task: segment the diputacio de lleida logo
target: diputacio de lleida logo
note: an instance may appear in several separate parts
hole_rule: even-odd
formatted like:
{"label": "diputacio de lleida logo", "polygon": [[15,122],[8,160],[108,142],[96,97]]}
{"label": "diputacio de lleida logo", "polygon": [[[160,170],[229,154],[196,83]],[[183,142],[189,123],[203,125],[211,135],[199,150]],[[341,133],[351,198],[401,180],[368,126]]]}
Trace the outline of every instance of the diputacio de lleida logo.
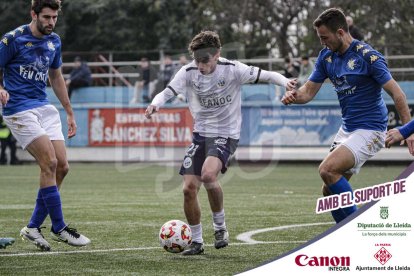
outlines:
{"label": "diputacio de lleida logo", "polygon": [[387,219],[389,217],[388,206],[385,207],[381,206],[380,209],[380,217],[383,219]]}

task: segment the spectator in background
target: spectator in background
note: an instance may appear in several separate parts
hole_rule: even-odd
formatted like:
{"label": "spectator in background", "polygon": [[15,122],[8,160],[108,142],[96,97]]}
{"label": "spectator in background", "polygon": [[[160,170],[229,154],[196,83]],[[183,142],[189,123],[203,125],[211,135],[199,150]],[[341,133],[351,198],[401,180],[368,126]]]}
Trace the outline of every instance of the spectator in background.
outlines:
{"label": "spectator in background", "polygon": [[284,76],[287,78],[297,78],[299,74],[300,70],[300,65],[295,62],[292,61],[290,57],[286,57],[285,59],[285,63]]}
{"label": "spectator in background", "polygon": [[70,100],[73,90],[83,87],[87,87],[91,85],[92,83],[91,72],[89,68],[86,63],[86,62],[81,61],[83,60],[78,56],[74,58],[74,67],[72,71],[70,73],[70,77],[66,80],[66,84],[68,91],[69,98]]}
{"label": "spectator in background", "polygon": [[[178,64],[175,67],[174,73],[173,76],[173,78],[176,74],[181,68],[189,63],[189,61],[187,57],[187,55],[183,54],[179,56]],[[178,95],[171,100],[170,99],[171,104],[182,104],[186,102],[188,102],[187,101],[186,97],[182,94],[178,94]]]}
{"label": "spectator in background", "polygon": [[165,54],[162,67],[159,74],[159,78],[158,78],[161,83],[162,86],[160,90],[158,91],[162,91],[165,87],[166,88],[169,82],[174,74],[175,70],[175,67],[171,58],[171,56]]}
{"label": "spectator in background", "polygon": [[298,78],[298,85],[302,85],[303,84],[307,81],[313,70],[314,65],[312,61],[310,61],[308,56],[303,56],[301,59],[300,72]]}
{"label": "spectator in background", "polygon": [[138,71],[140,75],[137,82],[135,84],[134,93],[134,97],[131,99],[130,104],[138,103],[141,102],[145,103],[149,103],[153,92],[155,88],[158,81],[157,78],[157,71],[152,65],[151,67],[150,60],[146,57],[142,57],[140,63],[140,67]]}
{"label": "spectator in background", "polygon": [[175,68],[174,76],[181,68],[189,63],[189,60],[188,60],[186,55],[184,53],[182,56],[181,54],[179,58],[179,62],[178,64]]}
{"label": "spectator in background", "polygon": [[353,23],[353,18],[349,16],[347,16],[346,19],[348,26],[350,35],[355,39],[362,41],[364,37],[363,36],[359,30]]}
{"label": "spectator in background", "polygon": [[6,154],[6,150],[8,146],[10,150],[10,165],[20,165],[21,161],[17,158],[16,153],[16,140],[13,136],[11,132],[3,120],[3,118],[0,114],[0,138],[1,148],[0,161],[0,165],[6,165],[8,161]]}

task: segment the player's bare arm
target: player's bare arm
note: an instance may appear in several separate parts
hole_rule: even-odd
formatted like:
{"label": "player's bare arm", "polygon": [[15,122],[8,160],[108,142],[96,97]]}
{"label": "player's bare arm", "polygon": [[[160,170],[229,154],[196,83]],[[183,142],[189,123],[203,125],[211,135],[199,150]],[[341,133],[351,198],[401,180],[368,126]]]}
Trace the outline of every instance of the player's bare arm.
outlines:
{"label": "player's bare arm", "polygon": [[[1,84],[0,86],[0,103],[4,106],[6,105],[9,99],[9,94],[4,88]],[[0,69],[0,73],[2,76],[3,72],[3,69]]]}
{"label": "player's bare arm", "polygon": [[287,90],[283,96],[281,100],[281,101],[284,105],[288,105],[293,104],[296,102],[297,91],[294,89],[290,90]]}
{"label": "player's bare arm", "polygon": [[50,83],[57,97],[65,110],[67,116],[68,134],[68,138],[71,138],[75,136],[77,131],[77,127],[75,119],[74,113],[71,106],[65,82],[60,68],[56,69],[49,68],[49,77]]}
{"label": "player's bare arm", "polygon": [[390,148],[392,144],[399,142],[403,140],[404,140],[404,138],[400,132],[397,128],[395,128],[389,130],[386,135],[385,144],[387,148]]}
{"label": "player's bare arm", "polygon": [[383,89],[388,93],[393,100],[395,104],[396,109],[403,124],[404,124],[408,123],[411,119],[410,113],[405,94],[404,93],[398,84],[393,78],[383,85]]}
{"label": "player's bare arm", "polygon": [[388,148],[393,144],[400,141],[406,141],[409,149],[410,154],[414,154],[414,121],[410,121],[410,122],[398,128],[395,128],[388,131],[386,137],[385,141],[386,145]]}
{"label": "player's bare arm", "polygon": [[159,111],[159,107],[163,106],[167,101],[173,97],[174,97],[174,93],[168,87],[161,92],[155,96],[151,103],[147,108],[145,112],[145,116],[149,119],[155,113]]}
{"label": "player's bare arm", "polygon": [[294,90],[296,87],[298,83],[297,79],[296,78],[294,79],[289,80],[289,81],[286,85],[285,87],[287,91],[292,90]]}
{"label": "player's bare arm", "polygon": [[159,107],[156,106],[151,104],[151,105],[148,106],[145,112],[145,114],[146,118],[150,119],[153,114],[157,112],[158,112],[159,108]]}
{"label": "player's bare arm", "polygon": [[407,143],[410,154],[414,156],[414,134],[412,135],[411,135],[405,140]]}
{"label": "player's bare arm", "polygon": [[322,85],[322,83],[316,83],[311,81],[307,81],[303,86],[296,90],[294,89],[286,91],[286,92],[283,97],[282,96],[281,102],[286,105],[295,104],[304,104],[312,100],[315,96],[319,90]]}
{"label": "player's bare arm", "polygon": [[[394,144],[404,140],[405,139],[404,138],[399,129],[395,128],[388,131],[386,137],[385,144],[387,148],[390,148],[392,144]],[[405,140],[407,143],[408,149],[409,149],[409,153],[414,156],[414,134],[412,134],[406,139]]]}
{"label": "player's bare arm", "polygon": [[282,75],[282,74],[275,72],[263,70],[262,69],[259,77],[259,81],[261,82],[265,82],[274,84],[285,87],[286,89],[290,90],[294,88],[297,84],[297,79],[289,79]]}
{"label": "player's bare arm", "polygon": [[[404,93],[398,84],[393,78],[383,85],[383,89],[388,93],[393,100],[397,111],[402,122],[402,124],[404,124],[408,123],[411,119],[409,108],[407,103],[405,94]],[[404,143],[404,139],[400,139],[401,143],[399,144],[403,145]],[[390,143],[388,147],[390,147]]]}

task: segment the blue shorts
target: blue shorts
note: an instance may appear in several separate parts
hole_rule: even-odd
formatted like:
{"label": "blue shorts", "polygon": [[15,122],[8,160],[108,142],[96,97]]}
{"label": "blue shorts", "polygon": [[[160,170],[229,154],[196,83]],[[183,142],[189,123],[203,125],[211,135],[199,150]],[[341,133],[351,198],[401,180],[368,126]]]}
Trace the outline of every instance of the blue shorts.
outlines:
{"label": "blue shorts", "polygon": [[239,140],[234,139],[230,138],[216,137],[203,137],[197,133],[193,133],[193,142],[187,150],[179,173],[182,175],[196,175],[201,176],[202,167],[205,161],[208,156],[212,156],[216,157],[220,159],[222,163],[222,167],[221,172],[226,173],[228,161],[230,157],[235,151],[237,147]]}

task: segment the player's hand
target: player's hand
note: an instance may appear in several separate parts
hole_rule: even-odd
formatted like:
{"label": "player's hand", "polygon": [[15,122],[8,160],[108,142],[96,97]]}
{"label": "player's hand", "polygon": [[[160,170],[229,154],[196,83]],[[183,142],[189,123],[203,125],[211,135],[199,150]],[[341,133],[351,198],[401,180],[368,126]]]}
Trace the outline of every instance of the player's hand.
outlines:
{"label": "player's hand", "polygon": [[392,144],[396,143],[400,141],[403,141],[404,139],[399,130],[395,128],[393,129],[391,129],[387,132],[385,142],[385,146],[388,148],[390,148]]}
{"label": "player's hand", "polygon": [[69,139],[75,136],[77,131],[77,127],[76,122],[73,116],[68,115],[67,117],[68,131],[68,137]]}
{"label": "player's hand", "polygon": [[410,154],[414,156],[414,135],[410,135],[412,136],[409,136],[406,140]]}
{"label": "player's hand", "polygon": [[290,91],[286,91],[286,92],[283,96],[281,100],[281,101],[284,105],[288,105],[292,104],[296,102],[296,94],[297,94],[296,90],[292,90]]}
{"label": "player's hand", "polygon": [[6,90],[2,89],[0,89],[0,101],[3,106],[5,106],[7,103],[9,99],[9,94]]}
{"label": "player's hand", "polygon": [[287,84],[286,86],[286,90],[289,90],[287,91],[295,89],[298,84],[296,77],[295,79],[291,79]]}
{"label": "player's hand", "polygon": [[154,105],[149,105],[146,110],[145,113],[146,118],[150,119],[153,114],[157,112],[158,112],[159,109],[160,108]]}

